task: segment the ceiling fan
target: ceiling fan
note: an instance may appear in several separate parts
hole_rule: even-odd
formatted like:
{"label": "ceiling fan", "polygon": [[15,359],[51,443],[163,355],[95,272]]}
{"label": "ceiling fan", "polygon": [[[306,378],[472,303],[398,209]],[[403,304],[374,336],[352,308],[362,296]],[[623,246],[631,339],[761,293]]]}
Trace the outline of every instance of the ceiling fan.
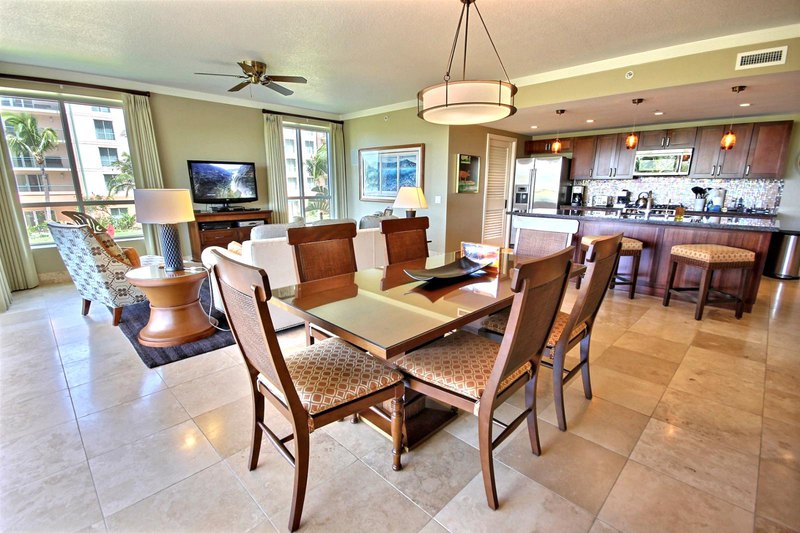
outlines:
{"label": "ceiling fan", "polygon": [[271,89],[285,96],[293,95],[293,91],[274,82],[301,83],[308,83],[304,77],[296,76],[269,75],[266,73],[267,67],[265,63],[253,60],[244,60],[237,63],[243,71],[243,75],[218,74],[214,73],[194,73],[197,75],[204,75],[233,77],[245,80],[236,85],[228,90],[228,92],[236,92],[251,84],[259,84]]}

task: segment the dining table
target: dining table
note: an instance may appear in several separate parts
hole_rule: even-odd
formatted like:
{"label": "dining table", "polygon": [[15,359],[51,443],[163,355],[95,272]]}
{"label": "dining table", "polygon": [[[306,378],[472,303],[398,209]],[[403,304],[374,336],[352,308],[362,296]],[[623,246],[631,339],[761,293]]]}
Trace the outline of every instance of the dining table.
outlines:
{"label": "dining table", "polygon": [[[273,289],[271,302],[281,308],[367,352],[371,355],[389,362],[425,344],[511,305],[514,294],[511,289],[511,275],[518,258],[512,253],[501,253],[495,265],[455,278],[420,281],[406,273],[453,264],[461,258],[461,252],[449,252],[422,259],[379,267]],[[410,450],[457,416],[457,411],[416,392],[408,390],[405,399],[404,444]],[[389,417],[387,408],[382,412],[366,411],[359,414],[361,418],[386,435],[390,434]],[[570,276],[582,275],[586,266],[574,264]]]}

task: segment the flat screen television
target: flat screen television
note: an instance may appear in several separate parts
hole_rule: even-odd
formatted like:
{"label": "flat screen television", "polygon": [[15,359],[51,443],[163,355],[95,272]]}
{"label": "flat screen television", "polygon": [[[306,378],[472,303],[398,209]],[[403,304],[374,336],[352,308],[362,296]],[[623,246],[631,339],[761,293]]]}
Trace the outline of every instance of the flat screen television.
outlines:
{"label": "flat screen television", "polygon": [[254,162],[203,161],[189,160],[188,165],[192,195],[194,203],[219,204],[226,206],[232,203],[240,203],[256,201],[258,198]]}

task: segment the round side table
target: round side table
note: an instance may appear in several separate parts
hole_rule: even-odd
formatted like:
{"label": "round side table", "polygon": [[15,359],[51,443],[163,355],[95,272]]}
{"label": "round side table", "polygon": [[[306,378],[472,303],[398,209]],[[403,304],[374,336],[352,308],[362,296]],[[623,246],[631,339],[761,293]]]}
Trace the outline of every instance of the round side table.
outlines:
{"label": "round side table", "polygon": [[138,340],[144,346],[163,348],[200,340],[213,334],[215,330],[204,311],[199,300],[200,287],[207,276],[205,269],[187,266],[184,271],[167,272],[162,265],[150,265],[130,270],[125,276],[131,284],[142,289],[150,302],[150,315],[148,323],[139,333]]}

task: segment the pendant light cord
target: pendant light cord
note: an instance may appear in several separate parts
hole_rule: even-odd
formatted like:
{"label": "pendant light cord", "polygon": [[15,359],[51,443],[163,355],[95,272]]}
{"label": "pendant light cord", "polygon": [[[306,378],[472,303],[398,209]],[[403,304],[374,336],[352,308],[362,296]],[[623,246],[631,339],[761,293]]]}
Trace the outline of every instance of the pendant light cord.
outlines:
{"label": "pendant light cord", "polygon": [[448,65],[444,79],[446,82],[450,81],[452,66],[454,58],[461,26],[464,21],[466,11],[465,37],[464,42],[464,54],[462,68],[462,79],[466,80],[467,45],[468,37],[469,13],[469,7],[475,4],[475,8],[486,34],[504,73],[508,83],[511,83],[508,74],[483,18],[477,5],[473,0],[463,4],[451,49]]}
{"label": "pendant light cord", "polygon": [[491,45],[492,45],[494,51],[508,82],[511,83],[508,74],[491,36],[486,25],[477,5],[475,4],[476,11],[480,19]]}
{"label": "pendant light cord", "polygon": [[[446,82],[450,80],[450,75],[453,61],[461,26],[463,21],[464,15],[464,11],[468,8],[468,4],[462,4],[462,11],[460,15],[454,38],[452,45],[447,68],[444,78]],[[466,53],[466,39],[465,41],[465,55]]]}

